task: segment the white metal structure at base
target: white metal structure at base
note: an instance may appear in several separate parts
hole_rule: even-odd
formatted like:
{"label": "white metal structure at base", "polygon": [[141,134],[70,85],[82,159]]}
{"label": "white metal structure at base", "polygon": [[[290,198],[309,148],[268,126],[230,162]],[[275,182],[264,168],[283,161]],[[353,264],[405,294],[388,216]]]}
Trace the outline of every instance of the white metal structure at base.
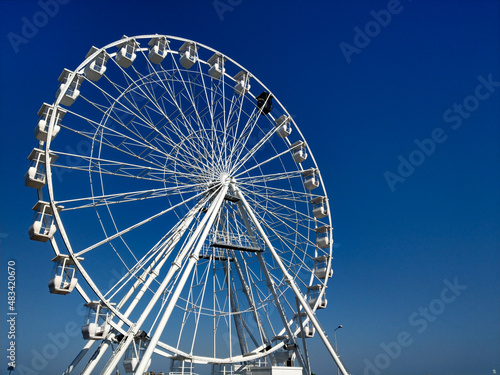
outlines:
{"label": "white metal structure at base", "polygon": [[[122,38],[102,48],[93,47],[75,70],[64,69],[59,79],[61,83],[54,104],[43,104],[35,133],[38,145],[29,157],[31,162],[24,183],[38,192],[34,221],[29,232],[31,239],[52,244],[57,265],[49,285],[51,293],[65,295],[78,291],[89,309],[88,319],[81,330],[87,342],[63,374],[71,373],[113,375],[117,370],[141,375],[149,371],[159,372],[157,358],[170,358],[173,373],[194,374],[197,368],[210,365],[214,374],[310,375],[315,368],[308,358],[307,341],[318,336],[343,375],[348,374],[318,320],[317,312],[327,307],[325,290],[332,275],[332,225],[327,193],[313,153],[294,120],[273,93],[244,67],[215,49],[187,39],[155,34]],[[263,110],[262,97],[269,101]]]}

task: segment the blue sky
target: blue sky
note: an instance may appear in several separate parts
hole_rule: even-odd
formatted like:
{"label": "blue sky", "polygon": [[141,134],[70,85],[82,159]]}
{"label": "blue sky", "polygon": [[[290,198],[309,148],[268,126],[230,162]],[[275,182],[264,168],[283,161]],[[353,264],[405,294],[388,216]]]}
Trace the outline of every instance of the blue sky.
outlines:
{"label": "blue sky", "polygon": [[[330,335],[340,323],[344,328],[337,331],[338,349],[351,374],[389,374],[478,375],[500,370],[500,255],[500,104],[500,2],[491,0],[465,1],[281,1],[269,2],[249,0],[134,2],[61,1],[52,15],[42,17],[43,7],[35,1],[1,1],[0,113],[2,126],[2,212],[1,219],[2,325],[5,329],[7,260],[17,261],[18,361],[38,375],[61,371],[83,345],[78,330],[82,322],[78,295],[50,296],[46,284],[50,274],[52,250],[27,238],[36,193],[22,185],[29,152],[34,146],[33,130],[41,104],[53,100],[61,70],[78,66],[92,45],[103,46],[122,37],[154,33],[186,37],[215,48],[239,62],[272,90],[298,123],[320,166],[331,203],[335,233],[334,275],[329,286],[329,308],[317,314]],[[312,358],[317,375],[331,373],[331,362],[318,339],[313,340]],[[71,338],[46,364],[39,356],[61,331]],[[5,367],[6,337],[2,328],[2,371]],[[36,17],[41,26],[30,31],[24,25]]]}

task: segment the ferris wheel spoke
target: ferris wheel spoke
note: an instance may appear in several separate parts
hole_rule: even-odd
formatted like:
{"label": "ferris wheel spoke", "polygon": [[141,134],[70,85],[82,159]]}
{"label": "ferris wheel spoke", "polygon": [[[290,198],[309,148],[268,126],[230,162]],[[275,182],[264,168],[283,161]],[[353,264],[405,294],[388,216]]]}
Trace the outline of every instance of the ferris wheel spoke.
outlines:
{"label": "ferris wheel spoke", "polygon": [[[109,108],[105,107],[106,111],[102,114],[109,115],[109,111],[116,113],[116,117],[112,117],[116,123],[120,124],[126,128],[126,126],[121,119],[122,114],[139,120],[148,127],[154,126],[151,121],[151,120],[147,114],[143,114],[134,99],[133,95],[127,95],[130,91],[130,87],[124,88],[118,86],[106,76],[106,78],[118,92],[119,96],[115,97],[94,83],[90,83],[98,89],[108,102]],[[102,112],[104,110],[99,106],[92,101],[81,94],[81,98]],[[122,98],[127,102],[123,103],[118,99]],[[133,108],[130,108],[125,104],[128,103]]]}
{"label": "ferris wheel spoke", "polygon": [[[290,152],[289,150],[285,150],[253,166],[240,171],[244,164],[252,157],[247,155],[244,159],[240,160],[237,165],[234,166],[231,172],[234,177],[236,178],[257,168],[259,168],[276,159]],[[250,150],[249,154],[252,153],[252,156],[267,140],[262,139]],[[266,134],[270,137],[270,133]]]}
{"label": "ferris wheel spoke", "polygon": [[[295,223],[299,226],[305,229],[310,230],[310,226],[302,224],[303,219],[296,219],[292,220],[288,217],[284,217],[284,216],[270,210],[256,200],[252,198],[250,194],[247,192],[246,196],[249,201],[257,208],[268,216],[273,217],[277,222],[268,225],[265,217],[263,217],[257,213],[255,213],[264,225],[271,228],[275,228],[277,223],[282,224],[288,229],[290,230],[293,235],[297,235],[309,244],[314,245],[310,239],[296,230],[298,229],[289,223]],[[277,234],[276,233],[276,238],[280,238],[286,234],[284,233]],[[310,217],[306,216],[304,220],[312,221]],[[296,215],[300,213],[296,211],[291,214]],[[243,187],[240,188],[244,191]],[[273,229],[273,233],[275,230]]]}
{"label": "ferris wheel spoke", "polygon": [[[199,115],[194,101],[190,98],[189,94],[189,90],[183,76],[182,72],[178,66],[175,62],[175,68],[177,72],[177,78],[179,83],[180,81],[182,88],[177,94],[173,84],[175,83],[170,80],[163,80],[162,83],[164,86],[164,88],[169,95],[171,99],[171,103],[175,106],[177,111],[182,119],[182,124],[186,129],[189,134],[195,134],[195,129],[191,126],[191,122],[186,118],[185,112],[182,108],[181,100],[178,100],[178,98],[184,98],[191,103],[191,106],[197,115],[198,120],[201,122],[201,119]],[[191,141],[188,136],[187,141],[189,141],[191,146],[201,154],[203,153],[199,150],[196,142]]]}
{"label": "ferris wheel spoke", "polygon": [[204,195],[205,194],[203,191],[185,200],[155,214],[147,218],[116,233],[86,248],[75,254],[75,256],[80,256],[104,244],[108,243],[114,239],[123,235],[139,227],[152,221],[181,206],[191,201]]}
{"label": "ferris wheel spoke", "polygon": [[298,170],[296,171],[284,172],[267,174],[257,175],[256,176],[240,177],[238,179],[239,183],[245,184],[252,185],[260,183],[264,183],[273,181],[286,180],[290,180],[293,178],[301,178],[302,174],[302,171]]}
{"label": "ferris wheel spoke", "polygon": [[[81,171],[89,173],[106,174],[111,176],[129,178],[140,180],[161,182],[166,183],[174,183],[167,178],[171,177],[182,178],[189,179],[195,179],[198,175],[193,171],[182,171],[164,167],[160,168],[140,165],[82,155],[80,154],[74,154],[66,152],[56,151],[56,155],[63,156],[68,160],[72,160],[71,165],[68,165],[57,162],[53,163],[53,167],[64,169]],[[175,183],[178,185],[181,181],[177,180]],[[192,165],[186,166],[191,170]]]}
{"label": "ferris wheel spoke", "polygon": [[[153,145],[142,136],[138,131],[131,128],[121,120],[119,116],[114,117],[108,113],[111,111],[99,109],[103,115],[109,115],[108,118],[116,123],[132,134],[133,138],[130,136],[118,131],[112,124],[108,125],[94,121],[86,117],[76,113],[70,112],[73,115],[85,121],[93,127],[98,133],[121,140],[120,145],[124,143],[130,146],[142,148],[151,150],[153,152],[157,152],[166,156],[168,153],[160,143],[158,147]],[[90,140],[95,140],[95,134],[87,132],[78,131],[67,126],[61,125],[63,128],[82,136]],[[175,142],[166,142],[166,146],[175,146]],[[95,103],[90,103],[95,106]],[[114,143],[110,142],[111,146]]]}
{"label": "ferris wheel spoke", "polygon": [[[146,115],[141,116],[137,116],[138,112],[140,115],[141,110],[136,103],[129,99],[124,95],[125,98],[132,106],[135,111],[129,110],[125,112],[137,118],[142,119],[142,122],[148,127],[154,130],[157,135],[161,136],[162,140],[166,142],[167,145],[172,145],[173,141],[170,139],[164,136],[164,134],[157,129],[152,122],[150,116]],[[137,82],[133,81],[140,93],[139,97],[143,97],[146,102],[142,108],[150,108],[150,110],[154,111],[161,115],[162,117],[167,119],[173,127],[175,129],[179,130],[169,118],[166,113],[164,113],[160,105],[156,104],[154,108],[147,107],[148,103],[156,103],[152,98],[147,95],[141,87],[137,85]],[[123,124],[124,127],[130,131],[130,127]],[[138,136],[144,141],[149,144],[142,136]],[[138,133],[137,128],[134,134],[137,136]],[[179,133],[179,137],[182,139],[183,135]],[[196,144],[192,144],[191,147],[196,147]],[[122,106],[126,107],[122,103]],[[156,143],[160,143],[159,141]]]}
{"label": "ferris wheel spoke", "polygon": [[[210,142],[212,150],[215,150],[216,146],[218,152],[212,155],[214,165],[222,164],[220,144],[216,143],[214,138],[215,132],[215,128],[214,124],[215,118],[215,112],[216,106],[220,101],[221,96],[216,100],[214,96],[214,92],[217,88],[217,86],[213,87],[214,83],[214,79],[211,79],[211,89],[207,91],[207,85],[205,82],[205,78],[204,74],[201,74],[200,75],[202,83],[204,89],[203,92],[207,105],[206,110],[209,114],[210,118],[210,125],[209,132],[213,135],[206,134],[207,138]],[[224,74],[219,81],[219,85],[224,85]],[[207,129],[203,127],[205,134]],[[209,99],[209,91],[211,95]],[[200,68],[200,73],[201,73],[201,65]],[[217,156],[218,155],[218,159],[215,159]]]}
{"label": "ferris wheel spoke", "polygon": [[228,146],[228,136],[230,136],[234,139],[236,135],[236,130],[239,124],[243,107],[244,95],[239,95],[233,94],[230,105],[228,115],[223,124],[223,132],[222,147],[224,154],[224,168],[228,168],[229,164],[231,161],[229,157],[231,150]]}
{"label": "ferris wheel spoke", "polygon": [[[250,192],[257,193],[265,199],[271,198],[292,201],[299,203],[309,203],[312,198],[318,196],[308,192],[304,192],[297,190],[292,190],[281,188],[269,186],[265,185],[265,186],[253,184],[247,184],[243,183],[239,183],[243,186]],[[266,190],[274,193],[265,193]]]}
{"label": "ferris wheel spoke", "polygon": [[258,110],[256,106],[250,115],[243,128],[237,141],[233,143],[230,155],[229,154],[228,160],[233,160],[233,155],[237,154],[234,158],[235,161],[234,164],[238,163],[243,152],[246,151],[246,146],[252,137],[257,135],[253,132],[257,126],[258,121],[260,116],[260,112]]}
{"label": "ferris wheel spoke", "polygon": [[[200,190],[200,184],[194,184],[192,185],[185,185],[181,187],[175,187],[137,191],[133,191],[114,194],[110,194],[64,200],[55,202],[58,205],[63,205],[65,211],[97,207],[106,205],[122,203],[126,203],[144,200],[164,197],[181,194],[195,192]],[[85,203],[77,206],[66,206],[69,204],[74,204],[77,203]]]}
{"label": "ferris wheel spoke", "polygon": [[[295,220],[313,222],[312,218],[308,215],[298,210],[273,199],[267,198],[262,199],[258,202],[257,198],[252,198],[252,200],[260,205],[264,213],[268,210],[272,209],[275,214],[284,219],[288,219],[291,223],[297,221]],[[250,193],[250,191],[246,189],[242,186],[240,186],[243,191]]]}

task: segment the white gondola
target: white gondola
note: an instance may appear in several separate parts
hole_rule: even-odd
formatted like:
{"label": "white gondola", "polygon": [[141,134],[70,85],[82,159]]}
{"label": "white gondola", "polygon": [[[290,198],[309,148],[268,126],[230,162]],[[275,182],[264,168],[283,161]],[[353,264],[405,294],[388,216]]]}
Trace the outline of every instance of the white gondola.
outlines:
{"label": "white gondola", "polygon": [[73,78],[70,79],[70,76],[74,73],[65,68],[58,79],[60,83],[59,89],[56,94],[56,98],[58,98],[62,92],[63,96],[61,99],[60,104],[67,106],[71,106],[80,94],[80,87],[83,81],[83,77],[78,74],[74,74]]}
{"label": "white gondola", "polygon": [[155,64],[160,64],[168,54],[168,42],[165,37],[159,37],[155,38],[152,38],[148,44],[150,48],[149,49],[148,56],[149,60]]}
{"label": "white gondola", "polygon": [[311,307],[314,307],[318,302],[317,309],[324,309],[328,306],[327,305],[326,293],[323,292],[324,287],[321,285],[313,285],[308,287],[307,298],[308,302]]}
{"label": "white gondola", "polygon": [[245,94],[250,90],[251,86],[249,82],[250,77],[248,72],[242,70],[233,77],[236,82],[235,87],[235,92],[240,95],[244,95]]}
{"label": "white gondola", "polygon": [[314,198],[309,202],[312,204],[313,208],[313,214],[315,218],[320,219],[326,217],[328,214],[328,210],[326,204],[326,198],[321,196],[319,196]]}
{"label": "white gondola", "polygon": [[[85,76],[92,81],[96,82],[102,77],[106,70],[106,65],[108,58],[109,60],[109,55],[103,50],[88,64],[86,66],[84,70]],[[86,59],[87,58],[97,52],[99,49],[93,46],[86,55]]]}
{"label": "white gondola", "polygon": [[[41,189],[46,183],[45,160],[44,151],[39,149],[34,148],[31,152],[28,158],[31,162],[27,172],[24,177],[24,181],[26,186],[37,189]],[[51,164],[57,159],[57,155],[53,154],[50,154],[50,162]]]}
{"label": "white gondola", "polygon": [[286,115],[282,115],[277,119],[275,121],[277,127],[277,131],[276,131],[279,137],[284,138],[285,138],[291,134],[292,130],[291,124],[291,119],[290,117]]}
{"label": "white gondola", "polygon": [[312,190],[316,188],[319,187],[320,182],[319,179],[317,175],[318,171],[316,168],[311,168],[302,172],[304,179],[304,184],[307,190]]}
{"label": "white gondola", "polygon": [[331,278],[333,275],[333,270],[330,265],[330,268],[329,265],[329,261],[330,257],[326,255],[324,255],[314,258],[315,265],[314,266],[314,272],[316,276],[320,279]]}
{"label": "white gondola", "polygon": [[[65,295],[73,291],[78,282],[76,275],[75,263],[74,263],[72,258],[69,257],[69,255],[64,255],[60,254],[51,260],[56,263],[55,264],[52,278],[50,279],[48,284],[50,293],[54,294],[58,294]],[[77,257],[78,263],[84,259],[81,257]]]}
{"label": "white gondola", "polygon": [[[300,312],[300,317],[301,319],[299,321],[299,314],[297,313],[294,314],[294,318],[296,319],[296,326],[298,330],[299,328],[299,332],[297,336],[299,338],[313,338],[316,331],[313,324],[312,324],[310,320],[306,318],[307,314],[304,311]],[[302,323],[302,329],[301,326],[301,321]]]}
{"label": "white gondola", "polygon": [[187,69],[190,69],[198,59],[197,53],[198,47],[195,43],[189,42],[185,42],[179,49],[180,55],[180,59],[179,61],[182,66]]}
{"label": "white gondola", "polygon": [[301,330],[297,336],[297,337],[302,338],[313,338],[315,334],[316,331],[314,327],[309,320],[307,323],[304,323],[302,330]]}
{"label": "white gondola", "polygon": [[333,241],[332,242],[331,233],[331,226],[329,225],[324,225],[315,229],[316,233],[316,245],[321,248],[326,248],[330,247]]}
{"label": "white gondola", "polygon": [[291,151],[292,149],[292,154],[293,158],[296,163],[300,163],[306,160],[308,155],[307,154],[306,147],[307,147],[305,142],[299,140],[290,146]]}
{"label": "white gondola", "polygon": [[[56,230],[56,225],[54,221],[53,211],[49,203],[42,201],[38,201],[33,208],[35,214],[33,219],[33,223],[30,227],[28,231],[30,239],[36,241],[45,242],[49,240],[55,234]],[[61,210],[62,206],[57,208]]]}
{"label": "white gondola", "polygon": [[[147,335],[144,331],[140,331],[135,337],[133,342],[130,344],[125,353],[123,364],[124,368],[127,373],[135,373],[136,368],[143,357],[144,353],[146,350],[149,339]],[[149,367],[151,360],[150,358],[148,366]]]}
{"label": "white gondola", "polygon": [[[40,141],[46,142],[47,140],[48,128],[50,124],[54,110],[52,105],[44,103],[38,112],[38,115],[40,118],[37,125],[34,130],[34,134],[36,138]],[[52,141],[60,131],[60,127],[61,121],[67,111],[61,107],[57,107],[55,113],[54,128],[53,126],[51,137]]]}
{"label": "white gondola", "polygon": [[226,59],[222,55],[218,54],[214,54],[207,62],[208,63],[210,67],[208,72],[211,77],[217,79],[219,79],[225,72],[224,63]]}
{"label": "white gondola", "polygon": [[84,305],[88,308],[86,323],[81,329],[82,335],[85,340],[100,340],[106,337],[110,330],[110,326],[108,322],[107,322],[109,314],[108,308],[99,301],[91,301]]}
{"label": "white gondola", "polygon": [[[134,38],[129,40],[118,45],[118,50],[116,54],[116,61],[121,67],[126,68],[130,67],[136,58],[137,56],[135,52],[138,45]],[[126,36],[123,36],[122,39],[127,38]]]}

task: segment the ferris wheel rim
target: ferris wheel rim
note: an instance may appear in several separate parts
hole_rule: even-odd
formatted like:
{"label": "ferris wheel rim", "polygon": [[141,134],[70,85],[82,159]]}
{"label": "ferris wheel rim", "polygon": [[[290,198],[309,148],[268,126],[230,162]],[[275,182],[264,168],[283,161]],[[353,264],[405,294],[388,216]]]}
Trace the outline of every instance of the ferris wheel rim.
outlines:
{"label": "ferris wheel rim", "polygon": [[[49,200],[53,210],[55,218],[66,248],[69,254],[73,259],[78,269],[93,291],[104,304],[121,320],[128,325],[134,323],[126,318],[106,300],[105,296],[93,282],[91,278],[77,259],[78,253],[74,253],[71,244],[71,242],[64,228],[64,223],[57,209],[57,201],[55,198],[50,162],[51,142],[51,133],[56,118],[52,117],[47,140],[45,147],[45,156],[47,172],[47,186],[49,194]],[[215,53],[219,54],[243,70],[249,73],[253,79],[257,81],[261,86],[267,89],[268,88],[246,69],[235,61],[224,55],[214,49],[197,42],[188,39],[156,34],[154,35],[144,35],[126,38],[109,44],[101,48],[84,60],[73,73],[69,77],[70,81],[77,74],[82,74],[85,67],[97,55],[110,48],[115,47],[127,41],[143,39],[148,39],[156,37],[163,37],[185,42],[192,42],[199,46]],[[274,96],[276,102],[290,119],[299,135],[300,139],[305,139],[296,123],[276,97]],[[60,93],[53,105],[55,108],[59,106],[64,93]],[[319,171],[311,149],[310,152],[310,157],[316,169]],[[328,207],[328,221],[331,225],[331,211]],[[321,173],[317,174],[322,186],[324,185]],[[327,190],[323,188],[323,192],[328,205]],[[282,345],[276,344],[271,352],[279,349]],[[109,53],[111,58],[115,56],[117,52]],[[200,359],[206,357],[194,356],[190,357]],[[240,356],[244,360],[254,358]],[[217,359],[222,361],[225,359],[217,358],[211,358],[211,360]],[[147,51],[147,48],[141,48],[141,51]],[[330,245],[330,256],[333,245]],[[240,357],[232,357],[232,361]],[[255,358],[260,356],[256,353]],[[288,145],[291,142],[287,139]],[[113,105],[117,102],[113,102]]]}

